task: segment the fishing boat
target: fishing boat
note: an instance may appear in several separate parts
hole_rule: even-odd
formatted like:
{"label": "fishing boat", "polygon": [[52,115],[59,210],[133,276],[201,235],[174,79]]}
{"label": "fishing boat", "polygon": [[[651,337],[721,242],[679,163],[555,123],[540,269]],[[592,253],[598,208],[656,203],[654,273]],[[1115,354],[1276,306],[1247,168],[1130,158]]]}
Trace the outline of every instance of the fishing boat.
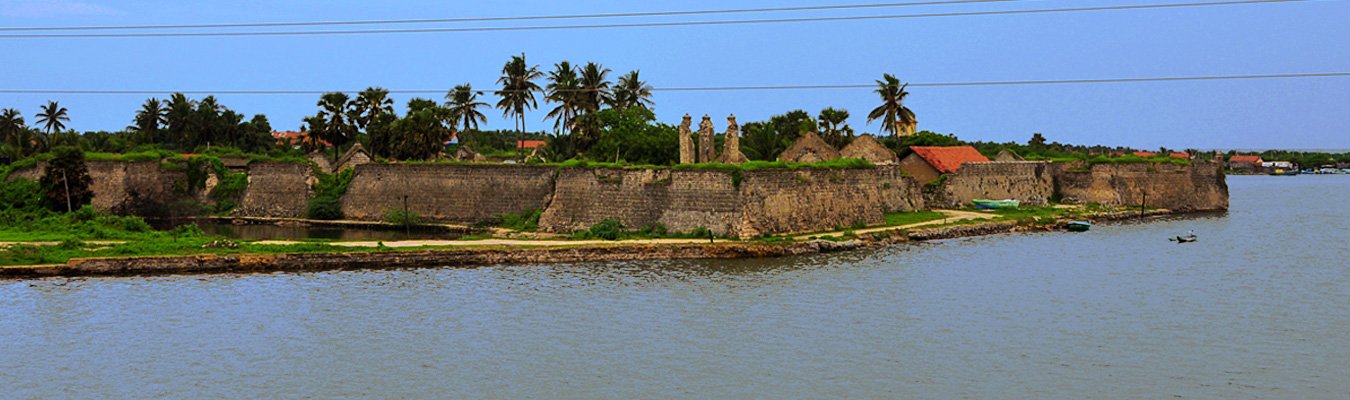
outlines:
{"label": "fishing boat", "polygon": [[971,201],[977,209],[991,210],[1010,209],[1017,209],[1020,204],[1020,200],[1009,199],[999,200],[975,199]]}
{"label": "fishing boat", "polygon": [[1091,223],[1086,221],[1070,221],[1065,226],[1068,231],[1075,232],[1084,232],[1089,230],[1091,226]]}
{"label": "fishing boat", "polygon": [[1197,235],[1193,234],[1182,236],[1178,236],[1168,239],[1171,241],[1179,243],[1188,243],[1197,241],[1198,239]]}

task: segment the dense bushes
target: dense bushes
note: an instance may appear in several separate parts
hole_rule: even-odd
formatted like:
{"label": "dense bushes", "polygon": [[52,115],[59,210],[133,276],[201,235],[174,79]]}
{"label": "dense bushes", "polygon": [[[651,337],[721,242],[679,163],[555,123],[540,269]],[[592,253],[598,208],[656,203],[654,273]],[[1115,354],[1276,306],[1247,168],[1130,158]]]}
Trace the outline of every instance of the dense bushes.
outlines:
{"label": "dense bushes", "polygon": [[340,205],[340,200],[354,177],[355,169],[348,169],[334,174],[319,173],[318,180],[314,188],[315,196],[310,202],[307,212],[308,219],[335,220],[344,218]]}

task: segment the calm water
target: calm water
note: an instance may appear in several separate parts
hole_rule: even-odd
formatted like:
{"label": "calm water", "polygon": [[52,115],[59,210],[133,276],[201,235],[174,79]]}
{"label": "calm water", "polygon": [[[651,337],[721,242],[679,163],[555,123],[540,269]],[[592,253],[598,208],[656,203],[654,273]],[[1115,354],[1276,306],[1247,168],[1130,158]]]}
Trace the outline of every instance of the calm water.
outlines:
{"label": "calm water", "polygon": [[[148,397],[271,398],[820,398],[1350,398],[1350,217],[1350,176],[1231,177],[1232,211],[1227,214],[1146,224],[1098,225],[1092,232],[1003,235],[833,255],[767,260],[572,264],[330,273],[22,281],[0,283],[0,398],[144,398]],[[1165,238],[1193,228],[1202,237],[1198,243],[1177,245]]]}

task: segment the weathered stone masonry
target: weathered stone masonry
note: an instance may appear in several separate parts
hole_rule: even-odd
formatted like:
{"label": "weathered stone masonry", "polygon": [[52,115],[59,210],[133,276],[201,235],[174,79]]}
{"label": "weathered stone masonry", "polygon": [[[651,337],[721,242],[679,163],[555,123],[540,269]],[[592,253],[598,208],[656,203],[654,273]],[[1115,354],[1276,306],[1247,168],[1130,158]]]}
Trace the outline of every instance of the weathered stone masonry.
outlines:
{"label": "weathered stone masonry", "polygon": [[[404,207],[430,221],[469,224],[492,220],[508,213],[541,209],[540,230],[565,233],[587,228],[605,219],[614,219],[632,229],[659,224],[672,231],[687,231],[704,226],[717,233],[746,237],[758,235],[814,231],[882,222],[886,212],[962,206],[974,198],[1016,198],[1033,204],[1057,198],[1066,203],[1095,203],[1120,206],[1146,205],[1182,211],[1223,210],[1229,205],[1225,178],[1216,163],[1198,161],[1188,166],[1157,164],[1084,165],[1013,162],[967,164],[935,186],[922,185],[895,165],[861,169],[773,169],[738,171],[690,169],[597,169],[507,165],[367,164],[358,167],[340,206],[348,219],[377,221]],[[162,170],[157,162],[90,162],[96,208],[117,212],[144,212],[133,205],[170,201],[187,178],[183,172]],[[302,217],[311,197],[314,178],[307,165],[256,163],[249,168],[249,185],[235,215],[267,217]],[[32,170],[19,170],[10,176],[36,179]]]}
{"label": "weathered stone masonry", "polygon": [[406,200],[408,210],[430,220],[457,223],[473,223],[490,220],[504,214],[546,208],[554,189],[553,179],[557,168],[502,165],[372,164],[356,166],[355,176],[341,202],[342,210],[346,218],[361,220],[382,220],[391,211],[403,209]]}
{"label": "weathered stone masonry", "polygon": [[256,217],[284,217],[297,218],[305,216],[310,199],[314,196],[313,186],[317,179],[309,165],[296,163],[254,163],[248,166],[248,183],[242,199],[235,211],[237,215]]}

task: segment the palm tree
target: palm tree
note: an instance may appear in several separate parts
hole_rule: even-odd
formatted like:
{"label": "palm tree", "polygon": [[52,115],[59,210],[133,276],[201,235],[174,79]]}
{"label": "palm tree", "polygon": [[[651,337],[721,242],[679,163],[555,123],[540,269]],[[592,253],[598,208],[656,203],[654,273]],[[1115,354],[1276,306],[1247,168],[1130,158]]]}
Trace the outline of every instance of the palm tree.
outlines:
{"label": "palm tree", "polygon": [[611,70],[593,62],[589,62],[581,69],[579,78],[582,96],[582,100],[579,105],[584,114],[592,113],[600,110],[603,105],[613,105],[613,96],[611,92],[611,82],[606,78]]}
{"label": "palm tree", "polygon": [[622,109],[637,107],[645,109],[654,104],[651,99],[652,95],[652,87],[640,79],[638,70],[634,70],[620,77],[614,91],[614,107]]}
{"label": "palm tree", "polygon": [[56,132],[66,129],[63,121],[70,121],[67,109],[59,106],[57,102],[49,100],[46,105],[41,107],[41,112],[35,115],[38,117],[37,123],[43,125],[49,135]]}
{"label": "palm tree", "polygon": [[486,117],[478,108],[489,104],[477,101],[479,95],[483,95],[483,91],[474,91],[469,83],[454,87],[446,96],[447,100],[446,106],[451,126],[462,123],[463,131],[477,128],[480,122],[486,123]]}
{"label": "palm tree", "polygon": [[16,158],[23,156],[24,148],[23,144],[24,134],[27,128],[24,126],[25,121],[22,115],[18,110],[11,108],[0,110],[0,142],[11,144],[13,152],[15,153]]}
{"label": "palm tree", "polygon": [[[495,107],[502,109],[504,116],[513,116],[516,120],[519,139],[523,139],[525,127],[524,113],[527,108],[532,109],[538,107],[533,93],[542,89],[533,81],[543,76],[536,66],[527,66],[524,53],[520,56],[514,56],[504,66],[498,83],[502,85],[502,90],[495,93],[501,98]],[[517,152],[519,158],[521,150],[520,142],[517,142]]]}
{"label": "palm tree", "polygon": [[878,87],[874,92],[880,96],[883,103],[868,114],[868,123],[879,118],[883,119],[882,126],[882,131],[891,133],[897,136],[904,134],[913,134],[909,130],[916,122],[914,113],[902,104],[909,93],[905,89],[909,84],[902,84],[897,78],[890,74],[883,74],[883,80],[876,81]]}
{"label": "palm tree", "polygon": [[579,101],[581,101],[580,82],[573,66],[567,61],[563,61],[555,65],[555,70],[550,73],[548,78],[550,82],[547,86],[545,100],[560,104],[549,112],[546,117],[555,119],[555,130],[559,132],[566,130],[570,132],[575,118],[579,110]]}
{"label": "palm tree", "polygon": [[220,116],[221,110],[225,108],[220,105],[214,96],[207,96],[196,103],[196,109],[189,120],[190,138],[188,149],[194,149],[199,146],[205,145],[209,147],[214,142],[220,141],[226,133],[221,129]]}
{"label": "palm tree", "polygon": [[324,128],[320,133],[320,139],[327,141],[334,148],[334,160],[336,161],[339,155],[339,148],[354,136],[355,128],[352,122],[352,101],[346,93],[338,92],[330,92],[323,95],[320,101],[315,104],[321,108],[319,115],[325,119]]}
{"label": "palm tree", "polygon": [[196,107],[196,102],[187,98],[183,93],[174,93],[167,101],[164,112],[166,124],[169,134],[168,141],[173,142],[183,149],[192,146],[188,137],[194,117],[194,110]]}
{"label": "palm tree", "polygon": [[851,129],[847,127],[846,122],[850,115],[847,110],[837,109],[830,107],[821,111],[818,117],[818,124],[823,137],[826,141],[836,146],[841,145],[846,134],[851,134]]}
{"label": "palm tree", "polygon": [[381,114],[392,114],[394,110],[393,106],[394,102],[389,96],[389,90],[378,87],[369,87],[359,93],[353,104],[353,109],[356,115],[356,124],[362,129],[366,129],[372,122],[376,121]]}
{"label": "palm tree", "polygon": [[143,103],[142,108],[138,110],[133,120],[133,129],[138,132],[142,143],[151,143],[158,142],[158,133],[160,126],[168,124],[167,113],[167,108],[165,102],[155,98],[149,98]]}

